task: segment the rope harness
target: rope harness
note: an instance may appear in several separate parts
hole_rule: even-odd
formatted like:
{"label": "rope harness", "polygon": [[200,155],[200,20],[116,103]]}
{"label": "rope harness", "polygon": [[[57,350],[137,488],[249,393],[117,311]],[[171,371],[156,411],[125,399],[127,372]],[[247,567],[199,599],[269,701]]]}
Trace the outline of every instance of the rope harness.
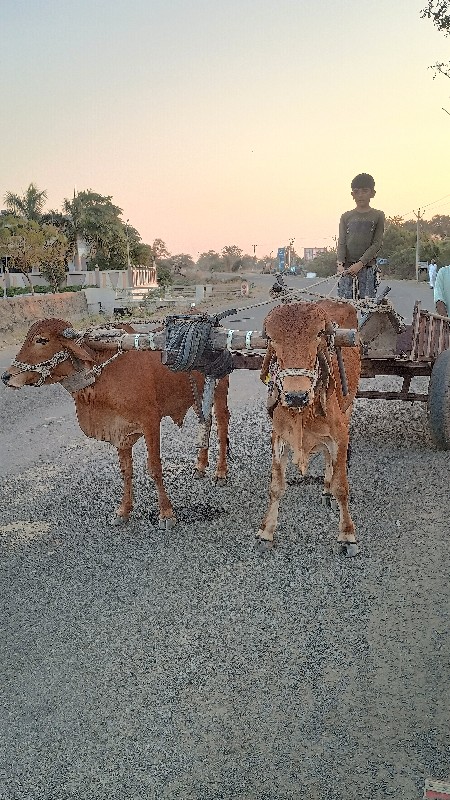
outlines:
{"label": "rope harness", "polygon": [[[51,358],[36,364],[30,364],[13,359],[12,366],[16,367],[21,373],[28,372],[37,372],[40,376],[38,380],[33,386],[38,387],[43,385],[47,378],[51,377],[54,368],[66,360],[70,360],[75,369],[75,376],[80,376],[83,380],[77,384],[72,375],[68,376],[60,381],[61,385],[69,391],[76,391],[82,388],[93,383],[101,374],[104,368],[124,352],[122,345],[122,338],[117,343],[117,352],[105,361],[99,364],[94,364],[90,370],[77,370],[72,354],[67,350],[61,350],[54,354]],[[76,344],[81,345],[86,334],[76,339]]]}
{"label": "rope harness", "polygon": [[14,358],[11,365],[18,368],[21,373],[35,371],[41,376],[34,385],[37,386],[42,386],[47,378],[51,375],[54,368],[64,361],[71,358],[70,353],[66,350],[61,350],[53,355],[50,359],[40,362],[34,365],[18,361]]}
{"label": "rope harness", "polygon": [[[334,322],[332,332],[323,334],[326,344],[326,348],[318,349],[313,369],[289,367],[290,368],[281,369],[275,354],[271,359],[268,368],[268,403],[269,413],[273,414],[273,410],[279,401],[279,393],[284,392],[283,381],[284,377],[296,377],[301,376],[309,378],[311,382],[310,392],[315,396],[316,392],[327,391],[331,374],[331,358],[334,352],[339,357],[340,348],[335,347],[335,336],[338,325]],[[343,396],[347,394],[347,388],[345,370],[338,357],[338,363]],[[299,412],[304,409],[298,407]]]}

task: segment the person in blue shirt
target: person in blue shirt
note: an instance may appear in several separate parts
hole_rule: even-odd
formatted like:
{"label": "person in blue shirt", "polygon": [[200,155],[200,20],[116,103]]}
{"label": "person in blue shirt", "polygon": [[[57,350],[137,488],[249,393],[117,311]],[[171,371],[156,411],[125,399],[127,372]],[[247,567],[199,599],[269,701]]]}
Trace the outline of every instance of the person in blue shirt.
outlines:
{"label": "person in blue shirt", "polygon": [[434,299],[437,313],[442,316],[450,317],[450,265],[441,267],[439,270],[436,277],[434,288]]}

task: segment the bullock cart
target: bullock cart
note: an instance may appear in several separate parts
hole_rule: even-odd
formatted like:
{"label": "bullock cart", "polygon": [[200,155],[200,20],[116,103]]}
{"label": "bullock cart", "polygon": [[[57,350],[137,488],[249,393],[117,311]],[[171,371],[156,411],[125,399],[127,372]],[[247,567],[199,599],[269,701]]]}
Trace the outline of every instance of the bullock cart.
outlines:
{"label": "bullock cart", "polygon": [[[375,378],[379,376],[394,376],[402,379],[401,388],[395,391],[359,389],[357,396],[361,398],[425,402],[427,406],[429,428],[434,443],[440,449],[450,449],[450,319],[422,309],[419,302],[415,303],[411,325],[406,325],[387,298],[388,288],[362,319],[358,330],[336,329],[335,344],[337,348],[354,345],[360,343],[362,355],[361,378]],[[227,329],[219,325],[220,317],[236,313],[232,310],[216,318],[216,324],[210,327],[209,338],[211,348],[214,352],[227,350],[231,353],[233,369],[261,369],[268,341],[263,331],[244,331]],[[115,349],[119,340],[121,349],[149,349],[166,351],[163,361],[167,358],[165,329],[153,332],[148,325],[140,327],[140,333],[124,334],[123,330],[103,329],[87,332],[91,346],[100,349]],[[428,391],[411,391],[411,380],[417,377],[429,378]],[[167,319],[181,320],[206,318],[206,315],[181,315]],[[345,382],[345,373],[341,377]]]}

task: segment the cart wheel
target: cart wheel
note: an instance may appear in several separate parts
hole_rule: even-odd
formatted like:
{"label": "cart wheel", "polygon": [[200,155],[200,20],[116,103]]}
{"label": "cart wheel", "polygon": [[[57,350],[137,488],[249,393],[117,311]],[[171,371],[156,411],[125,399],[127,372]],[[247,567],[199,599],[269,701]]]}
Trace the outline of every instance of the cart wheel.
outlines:
{"label": "cart wheel", "polygon": [[440,353],[433,367],[430,379],[428,393],[428,421],[430,431],[433,441],[439,449],[446,450],[450,449],[450,348]]}

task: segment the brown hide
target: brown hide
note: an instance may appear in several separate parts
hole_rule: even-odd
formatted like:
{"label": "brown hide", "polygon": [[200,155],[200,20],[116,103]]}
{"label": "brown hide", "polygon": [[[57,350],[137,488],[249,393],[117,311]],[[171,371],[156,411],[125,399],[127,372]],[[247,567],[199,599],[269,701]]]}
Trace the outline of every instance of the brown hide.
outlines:
{"label": "brown hide", "polygon": [[[272,470],[269,506],[258,534],[260,541],[272,543],[277,522],[279,502],[286,489],[285,473],[288,453],[292,450],[293,462],[305,474],[311,454],[320,451],[324,453],[325,461],[324,494],[334,496],[340,506],[339,541],[355,543],[354,528],[348,509],[348,486],[346,467],[349,432],[349,417],[358,386],[361,364],[359,347],[342,348],[349,394],[343,397],[336,354],[330,354],[328,335],[333,328],[333,323],[342,328],[357,328],[356,310],[348,304],[325,300],[318,303],[291,303],[276,306],[266,318],[264,326],[270,342],[260,377],[264,380],[268,374],[270,358],[275,357],[278,370],[306,370],[313,374],[319,364],[319,379],[315,387],[312,375],[285,374],[280,378],[281,388],[275,389],[277,403],[272,407],[273,419],[272,448]],[[331,370],[328,385],[324,385],[326,370],[331,361]],[[295,407],[291,405],[298,397],[303,401]],[[268,402],[273,405],[273,395]]]}
{"label": "brown hide", "polygon": [[[104,368],[93,385],[73,393],[79,425],[88,437],[110,442],[117,448],[120,465],[124,480],[124,495],[116,516],[126,520],[132,508],[132,446],[141,436],[145,437],[148,454],[148,469],[156,484],[159,500],[160,520],[174,519],[172,507],[163,485],[160,455],[160,421],[166,415],[180,426],[189,408],[196,405],[188,373],[173,373],[161,363],[161,353],[135,350],[123,353]],[[31,328],[17,357],[16,361],[36,365],[48,360],[57,352],[66,351],[72,356],[56,366],[44,383],[56,383],[79,370],[88,369],[107,360],[111,355],[93,351],[83,343],[78,344],[62,334],[71,327],[63,320],[50,319],[37,322]],[[229,414],[227,403],[228,389],[228,377],[217,382],[214,397],[214,410],[218,429],[219,457],[215,476],[217,480],[224,481],[227,474],[226,456]],[[39,377],[38,373],[32,371],[22,372],[13,364],[3,378],[6,385],[15,388],[36,383]],[[203,475],[208,464],[208,451],[204,448],[199,450],[196,469],[199,476]],[[201,397],[204,381],[203,375],[193,371],[191,375]],[[128,333],[134,330],[127,325]]]}

